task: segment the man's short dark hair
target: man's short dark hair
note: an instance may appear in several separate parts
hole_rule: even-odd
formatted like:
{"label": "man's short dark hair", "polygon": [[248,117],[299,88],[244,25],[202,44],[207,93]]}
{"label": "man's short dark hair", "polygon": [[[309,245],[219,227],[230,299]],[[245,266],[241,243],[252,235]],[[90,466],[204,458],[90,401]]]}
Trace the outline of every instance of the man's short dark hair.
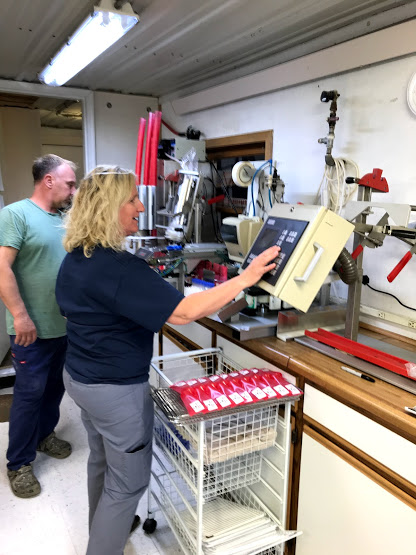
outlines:
{"label": "man's short dark hair", "polygon": [[48,154],[43,156],[36,159],[33,164],[32,169],[32,173],[35,184],[42,180],[44,176],[63,164],[68,164],[75,172],[76,166],[73,162],[64,159],[56,155],[52,154]]}

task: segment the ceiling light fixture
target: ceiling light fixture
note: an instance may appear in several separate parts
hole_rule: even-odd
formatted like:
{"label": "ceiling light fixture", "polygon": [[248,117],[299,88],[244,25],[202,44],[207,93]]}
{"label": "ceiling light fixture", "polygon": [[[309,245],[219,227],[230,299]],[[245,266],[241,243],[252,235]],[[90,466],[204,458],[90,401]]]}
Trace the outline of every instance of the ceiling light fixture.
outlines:
{"label": "ceiling light fixture", "polygon": [[94,11],[80,26],[45,68],[39,73],[39,79],[44,83],[51,86],[61,86],[78,73],[122,37],[139,22],[139,16],[134,13],[130,3],[125,3],[121,9],[115,9],[110,0],[102,0],[99,6],[94,7]]}

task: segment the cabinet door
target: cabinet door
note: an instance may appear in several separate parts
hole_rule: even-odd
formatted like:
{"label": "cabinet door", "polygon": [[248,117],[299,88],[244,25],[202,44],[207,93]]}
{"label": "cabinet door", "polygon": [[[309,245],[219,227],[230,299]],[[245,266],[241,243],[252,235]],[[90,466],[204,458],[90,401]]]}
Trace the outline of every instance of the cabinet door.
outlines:
{"label": "cabinet door", "polygon": [[416,527],[416,511],[410,506],[336,454],[308,435],[303,434],[298,513],[298,529],[304,532],[297,540],[296,555],[414,555],[416,551],[415,533]]}
{"label": "cabinet door", "polygon": [[306,384],[304,399],[304,414],[349,443],[368,455],[412,484],[416,486],[416,445],[395,433],[313,387]]}

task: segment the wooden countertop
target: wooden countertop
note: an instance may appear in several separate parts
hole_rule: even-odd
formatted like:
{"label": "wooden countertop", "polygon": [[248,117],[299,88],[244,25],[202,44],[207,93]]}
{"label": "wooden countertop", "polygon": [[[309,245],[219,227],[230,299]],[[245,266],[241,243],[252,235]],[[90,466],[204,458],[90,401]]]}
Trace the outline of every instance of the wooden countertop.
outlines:
{"label": "wooden countertop", "polygon": [[[412,407],[416,405],[416,396],[376,378],[375,383],[371,383],[349,374],[341,369],[341,363],[325,355],[293,341],[285,342],[273,337],[260,338],[241,342],[233,338],[232,329],[220,323],[204,317],[199,323],[210,330],[215,332],[263,359],[281,368],[296,377],[304,379],[306,383],[316,388],[412,442],[416,444],[416,418],[405,412],[404,407],[408,406]],[[374,337],[380,336],[385,341],[409,349],[409,344],[401,344],[395,339],[385,337],[373,332],[365,332]]]}

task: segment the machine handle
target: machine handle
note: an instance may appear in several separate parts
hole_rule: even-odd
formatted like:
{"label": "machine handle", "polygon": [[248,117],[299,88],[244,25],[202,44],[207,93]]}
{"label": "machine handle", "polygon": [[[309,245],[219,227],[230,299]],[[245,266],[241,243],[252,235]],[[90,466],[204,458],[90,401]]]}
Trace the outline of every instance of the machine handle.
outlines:
{"label": "machine handle", "polygon": [[305,271],[302,277],[295,277],[294,280],[300,282],[306,282],[309,278],[314,269],[319,261],[324,251],[324,248],[317,243],[313,243],[313,248],[317,249],[311,261]]}
{"label": "machine handle", "polygon": [[390,273],[387,277],[387,280],[391,283],[397,276],[405,266],[410,260],[412,257],[412,252],[408,251]]}

